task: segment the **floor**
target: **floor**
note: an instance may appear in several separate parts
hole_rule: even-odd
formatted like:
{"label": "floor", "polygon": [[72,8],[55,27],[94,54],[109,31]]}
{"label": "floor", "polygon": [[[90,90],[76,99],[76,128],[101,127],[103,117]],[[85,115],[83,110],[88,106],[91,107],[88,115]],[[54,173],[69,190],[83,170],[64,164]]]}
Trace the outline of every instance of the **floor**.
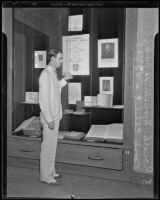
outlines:
{"label": "floor", "polygon": [[96,178],[70,174],[62,172],[62,178],[58,180],[60,180],[60,185],[58,186],[50,185],[43,183],[39,181],[39,171],[36,169],[12,166],[7,166],[7,197],[25,197],[47,198],[58,199],[56,198],[65,199],[69,199],[73,198],[82,199],[108,199],[115,198],[113,199],[126,198],[152,198],[152,189],[148,186],[141,186],[137,184],[133,184],[126,182]]}

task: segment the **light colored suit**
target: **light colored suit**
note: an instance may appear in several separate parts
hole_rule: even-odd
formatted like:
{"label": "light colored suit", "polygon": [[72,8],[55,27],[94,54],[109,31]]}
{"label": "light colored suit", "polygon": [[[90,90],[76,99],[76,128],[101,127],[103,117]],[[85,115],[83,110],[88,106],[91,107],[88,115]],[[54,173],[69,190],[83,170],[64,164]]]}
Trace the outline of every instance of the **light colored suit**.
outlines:
{"label": "light colored suit", "polygon": [[[51,67],[52,66],[47,66],[47,68],[43,70],[39,78],[39,103],[41,111],[40,116],[41,123],[43,124],[43,140],[41,145],[40,162],[40,177],[41,181],[49,182],[53,178],[55,173],[56,173],[55,168],[55,160],[57,144],[59,125],[59,121],[61,120],[62,116],[61,94],[61,88],[67,84],[67,83],[64,79],[58,80],[57,77],[56,70]],[[55,123],[55,129],[53,130],[49,129],[47,123],[51,122],[54,121]]]}

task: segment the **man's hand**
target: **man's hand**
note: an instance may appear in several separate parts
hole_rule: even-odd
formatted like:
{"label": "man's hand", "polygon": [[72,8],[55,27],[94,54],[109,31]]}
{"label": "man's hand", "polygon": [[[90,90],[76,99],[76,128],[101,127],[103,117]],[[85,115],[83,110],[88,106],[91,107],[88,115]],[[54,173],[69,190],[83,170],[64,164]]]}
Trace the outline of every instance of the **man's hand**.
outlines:
{"label": "man's hand", "polygon": [[64,78],[66,81],[73,78],[73,77],[70,72],[66,72],[64,76]]}
{"label": "man's hand", "polygon": [[48,123],[48,128],[52,130],[56,129],[55,128],[55,122],[53,121]]}

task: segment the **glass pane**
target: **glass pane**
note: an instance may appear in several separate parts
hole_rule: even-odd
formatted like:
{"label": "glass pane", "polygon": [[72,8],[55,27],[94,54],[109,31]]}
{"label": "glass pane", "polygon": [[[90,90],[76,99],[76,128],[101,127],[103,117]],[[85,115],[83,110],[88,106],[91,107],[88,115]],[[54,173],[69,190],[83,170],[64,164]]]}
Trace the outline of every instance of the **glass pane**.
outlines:
{"label": "glass pane", "polygon": [[[14,91],[13,96],[13,131],[23,125],[22,127],[31,122],[40,123],[40,109],[38,101],[39,84],[38,82],[41,72],[48,66],[47,57],[50,49],[57,48],[63,51],[63,64],[61,68],[57,68],[58,80],[64,77],[66,72],[70,72],[74,78],[69,80],[67,85],[62,89],[61,93],[62,113],[63,113],[59,129],[60,133],[59,136],[61,139],[65,135],[69,136],[68,138],[73,139],[70,136],[76,136],[81,133],[85,136],[93,125],[108,125],[116,123],[123,124],[123,78],[124,71],[123,67],[124,55],[123,47],[124,41],[124,9],[118,8],[113,9],[107,8],[41,8],[15,8],[14,11],[13,33],[14,37],[14,56],[13,87]],[[107,45],[113,49],[113,57],[105,57],[102,55],[106,49]],[[36,136],[33,132],[26,136]],[[100,60],[105,65],[99,66]],[[24,135],[24,131],[22,131],[18,134]],[[109,65],[112,61],[117,64]],[[108,15],[113,17],[108,18]],[[104,142],[108,141],[105,138]]]}

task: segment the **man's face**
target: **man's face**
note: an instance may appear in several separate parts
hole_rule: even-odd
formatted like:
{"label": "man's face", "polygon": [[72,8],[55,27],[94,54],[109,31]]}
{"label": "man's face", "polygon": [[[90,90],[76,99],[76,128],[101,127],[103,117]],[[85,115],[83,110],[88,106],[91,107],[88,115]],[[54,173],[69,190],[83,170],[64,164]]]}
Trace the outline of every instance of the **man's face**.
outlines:
{"label": "man's face", "polygon": [[63,61],[63,57],[62,53],[58,53],[55,59],[56,68],[60,68],[62,65]]}

